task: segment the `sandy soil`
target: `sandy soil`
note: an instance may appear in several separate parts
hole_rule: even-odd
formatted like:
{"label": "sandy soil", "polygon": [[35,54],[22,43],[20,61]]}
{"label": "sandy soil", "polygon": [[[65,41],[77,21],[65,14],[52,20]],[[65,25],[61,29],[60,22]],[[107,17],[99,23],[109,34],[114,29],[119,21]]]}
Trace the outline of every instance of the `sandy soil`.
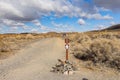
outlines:
{"label": "sandy soil", "polygon": [[65,55],[64,42],[64,40],[57,38],[47,38],[33,43],[21,50],[16,54],[14,56],[7,58],[9,59],[1,60],[0,63],[0,80],[82,80],[83,78],[87,78],[89,80],[120,80],[120,76],[116,75],[118,74],[114,74],[108,73],[108,74],[100,72],[93,72],[85,70],[86,69],[80,71],[76,71],[74,75],[66,75],[58,74],[50,72],[52,66],[53,66],[57,63],[57,59],[64,59]]}

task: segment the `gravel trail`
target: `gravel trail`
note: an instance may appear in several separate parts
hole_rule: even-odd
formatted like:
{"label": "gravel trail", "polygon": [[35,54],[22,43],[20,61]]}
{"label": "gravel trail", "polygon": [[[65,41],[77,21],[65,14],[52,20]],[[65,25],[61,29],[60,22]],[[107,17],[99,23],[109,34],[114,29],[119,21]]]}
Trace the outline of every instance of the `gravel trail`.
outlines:
{"label": "gravel trail", "polygon": [[86,71],[82,70],[77,72],[77,70],[74,75],[67,75],[57,74],[50,72],[52,66],[53,66],[57,63],[57,59],[64,59],[65,55],[64,42],[65,41],[59,38],[47,38],[33,43],[23,49],[19,51],[18,52],[18,53],[13,56],[8,58],[9,59],[1,60],[0,63],[0,80],[82,80],[84,78],[88,78],[88,80],[120,80],[120,77],[116,76],[118,75],[111,75],[113,74],[108,75],[100,73]]}

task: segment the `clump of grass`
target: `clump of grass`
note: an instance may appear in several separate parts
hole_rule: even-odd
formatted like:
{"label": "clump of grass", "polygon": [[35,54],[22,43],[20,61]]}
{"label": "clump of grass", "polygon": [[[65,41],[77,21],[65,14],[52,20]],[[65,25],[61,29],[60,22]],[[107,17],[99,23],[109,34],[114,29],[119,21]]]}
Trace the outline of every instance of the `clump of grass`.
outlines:
{"label": "clump of grass", "polygon": [[115,69],[120,70],[120,40],[114,36],[110,34],[111,35],[107,34],[104,34],[106,35],[100,35],[102,36],[96,35],[95,36],[97,37],[93,38],[92,37],[94,36],[90,37],[92,36],[83,35],[80,37],[79,35],[79,38],[71,43],[73,49],[71,49],[75,56],[77,58],[84,61],[92,61],[94,65],[95,64],[99,64],[104,65],[108,67],[114,68]]}
{"label": "clump of grass", "polygon": [[11,50],[10,47],[9,43],[4,41],[0,40],[0,52],[9,52]]}
{"label": "clump of grass", "polygon": [[39,39],[51,37],[59,37],[62,35],[54,32],[50,32],[52,33],[46,33],[42,34],[44,33],[39,34],[33,33],[29,33],[15,34],[0,34],[0,60],[2,58],[3,60],[3,56],[5,58],[7,58],[9,54],[14,54],[14,51],[21,49],[22,47],[31,42],[35,40],[35,41]]}

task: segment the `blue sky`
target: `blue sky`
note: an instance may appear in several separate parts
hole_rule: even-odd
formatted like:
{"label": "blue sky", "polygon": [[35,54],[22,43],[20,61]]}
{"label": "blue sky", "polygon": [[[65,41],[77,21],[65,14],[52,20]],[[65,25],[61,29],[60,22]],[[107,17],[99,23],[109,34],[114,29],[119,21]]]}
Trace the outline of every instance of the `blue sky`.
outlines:
{"label": "blue sky", "polygon": [[0,0],[0,33],[13,33],[30,32],[43,33],[52,31],[57,32],[81,32],[93,30],[100,29],[108,27],[112,25],[119,24],[120,22],[120,18],[119,11],[120,5],[119,7],[120,1],[118,0],[76,0],[10,0]]}

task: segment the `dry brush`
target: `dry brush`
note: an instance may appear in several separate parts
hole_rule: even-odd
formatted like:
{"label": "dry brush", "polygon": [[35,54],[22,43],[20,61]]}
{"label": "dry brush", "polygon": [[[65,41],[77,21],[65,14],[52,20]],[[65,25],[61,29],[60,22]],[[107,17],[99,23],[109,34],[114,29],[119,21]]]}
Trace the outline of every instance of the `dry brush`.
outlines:
{"label": "dry brush", "polygon": [[78,34],[75,36],[69,39],[71,39],[71,53],[73,53],[75,57],[83,61],[90,61],[93,63],[91,64],[97,65],[97,64],[111,68],[112,68],[116,69],[120,71],[120,39],[119,34],[115,33],[102,33],[98,32],[100,33],[97,33],[93,34],[95,33],[90,34],[86,33]]}

